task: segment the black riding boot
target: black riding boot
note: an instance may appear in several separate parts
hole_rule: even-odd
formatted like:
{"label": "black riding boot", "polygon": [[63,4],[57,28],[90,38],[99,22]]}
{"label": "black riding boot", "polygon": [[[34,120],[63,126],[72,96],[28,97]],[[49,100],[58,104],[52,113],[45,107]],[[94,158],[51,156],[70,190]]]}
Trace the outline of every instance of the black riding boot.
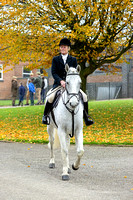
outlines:
{"label": "black riding boot", "polygon": [[42,124],[46,124],[49,125],[49,123],[50,123],[48,119],[48,115],[52,108],[52,104],[54,103],[50,103],[47,101],[45,106],[44,113],[42,120]]}
{"label": "black riding boot", "polygon": [[87,126],[92,125],[94,123],[92,119],[89,119],[90,116],[88,114],[88,102],[84,102],[84,108],[83,115],[85,123]]}

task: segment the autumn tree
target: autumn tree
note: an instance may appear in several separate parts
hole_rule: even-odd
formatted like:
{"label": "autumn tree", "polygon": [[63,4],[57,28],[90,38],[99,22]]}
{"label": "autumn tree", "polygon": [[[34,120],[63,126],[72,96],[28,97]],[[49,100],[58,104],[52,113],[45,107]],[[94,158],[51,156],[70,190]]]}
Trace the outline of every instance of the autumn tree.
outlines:
{"label": "autumn tree", "polygon": [[108,64],[112,63],[118,60],[125,52],[131,48],[133,39],[132,30],[132,1],[130,0],[70,0],[2,0],[0,7],[0,16],[1,20],[0,27],[0,59],[5,61],[5,65],[12,63],[17,63],[20,61],[29,61],[29,65],[30,69],[44,67],[45,69],[51,66],[52,57],[59,53],[58,45],[61,38],[68,37],[71,41],[72,45],[71,50],[71,54],[77,58],[82,70],[81,69],[82,87],[84,91],[86,87],[86,77],[98,68],[107,63]]}

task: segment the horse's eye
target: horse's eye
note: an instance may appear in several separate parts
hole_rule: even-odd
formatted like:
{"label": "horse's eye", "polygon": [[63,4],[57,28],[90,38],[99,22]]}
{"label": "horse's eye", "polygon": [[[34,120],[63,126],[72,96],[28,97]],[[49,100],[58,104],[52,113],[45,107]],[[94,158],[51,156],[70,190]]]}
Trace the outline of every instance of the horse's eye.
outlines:
{"label": "horse's eye", "polygon": [[69,85],[69,82],[66,82],[67,85]]}

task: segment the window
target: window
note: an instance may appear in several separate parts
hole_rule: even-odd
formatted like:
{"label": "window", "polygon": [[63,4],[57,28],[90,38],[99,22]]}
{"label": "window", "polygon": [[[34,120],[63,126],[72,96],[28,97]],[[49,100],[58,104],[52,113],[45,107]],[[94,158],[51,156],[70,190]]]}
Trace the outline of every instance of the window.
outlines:
{"label": "window", "polygon": [[3,67],[0,63],[0,80],[3,80]]}
{"label": "window", "polygon": [[27,78],[31,75],[30,74],[32,71],[25,66],[24,68],[23,66],[23,78]]}

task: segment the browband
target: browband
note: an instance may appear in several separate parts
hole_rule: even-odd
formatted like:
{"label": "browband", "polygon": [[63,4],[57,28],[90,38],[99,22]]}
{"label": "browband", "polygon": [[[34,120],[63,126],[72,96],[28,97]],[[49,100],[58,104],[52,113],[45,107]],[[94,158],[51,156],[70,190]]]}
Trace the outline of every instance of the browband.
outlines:
{"label": "browband", "polygon": [[77,73],[70,73],[72,74],[67,74],[67,76],[72,75],[80,75]]}

